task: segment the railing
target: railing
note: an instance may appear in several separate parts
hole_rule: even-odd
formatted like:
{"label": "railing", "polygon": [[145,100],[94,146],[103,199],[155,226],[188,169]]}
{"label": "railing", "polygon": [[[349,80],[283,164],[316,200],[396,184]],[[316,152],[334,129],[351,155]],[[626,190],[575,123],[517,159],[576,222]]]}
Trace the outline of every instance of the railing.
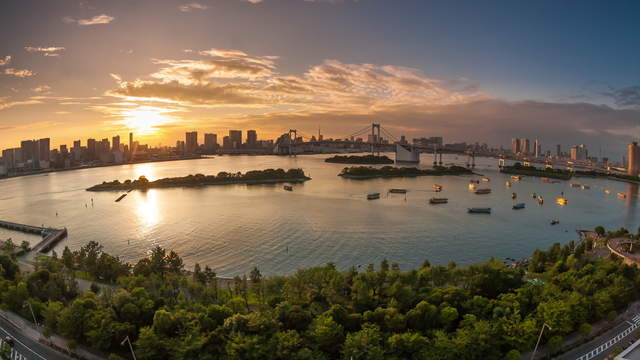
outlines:
{"label": "railing", "polygon": [[[28,360],[28,358],[19,353],[16,349],[12,348],[11,348],[9,355],[9,360]],[[5,359],[1,356],[4,355],[3,351],[5,351],[6,347],[9,347],[10,345],[6,343],[3,339],[0,339],[0,355],[0,359]]]}
{"label": "railing", "polygon": [[639,327],[640,319],[640,315],[635,315],[632,320],[634,323],[617,335],[586,354],[585,354],[575,360],[588,360],[592,359],[606,350],[613,346],[619,342],[634,331]]}

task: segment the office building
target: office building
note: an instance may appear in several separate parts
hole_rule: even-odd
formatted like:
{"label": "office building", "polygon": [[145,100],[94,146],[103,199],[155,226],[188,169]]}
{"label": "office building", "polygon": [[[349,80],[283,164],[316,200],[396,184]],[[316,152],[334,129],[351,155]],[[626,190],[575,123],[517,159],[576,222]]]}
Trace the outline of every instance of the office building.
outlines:
{"label": "office building", "polygon": [[535,141],[534,139],[533,152],[533,156],[536,157],[536,158],[541,156],[542,154],[540,141],[537,138]]}
{"label": "office building", "polygon": [[48,162],[50,161],[50,138],[44,138],[39,140],[38,141],[38,159],[39,161]]}
{"label": "office building", "polygon": [[204,135],[204,146],[206,151],[210,153],[215,151],[218,145],[217,142],[217,134],[213,134],[209,133]]}
{"label": "office building", "polygon": [[242,143],[242,131],[240,130],[229,130],[229,138],[231,142],[231,147],[237,149],[241,147]]}
{"label": "office building", "polygon": [[556,147],[556,156],[557,158],[561,158],[562,156],[562,149],[560,144],[557,144]]}
{"label": "office building", "polygon": [[640,147],[637,142],[633,142],[627,145],[627,171],[628,175],[634,176],[638,176],[640,171]]}
{"label": "office building", "polygon": [[112,137],[112,151],[120,151],[120,137],[119,135],[117,136]]}
{"label": "office building", "polygon": [[225,149],[229,149],[233,148],[233,144],[229,136],[224,136],[223,139],[223,148]]}
{"label": "office building", "polygon": [[530,153],[530,143],[529,139],[525,138],[521,138],[520,141],[520,153],[524,155],[529,155]]}
{"label": "office building", "polygon": [[586,160],[588,156],[588,152],[585,144],[582,144],[571,147],[571,152],[570,156],[571,160],[576,161],[584,161]]}
{"label": "office building", "polygon": [[257,142],[257,134],[256,130],[248,130],[247,133],[247,138],[246,143],[249,148],[252,148],[256,146]]}
{"label": "office building", "polygon": [[513,155],[520,153],[520,139],[518,138],[512,138],[512,143],[511,150]]}
{"label": "office building", "polygon": [[194,132],[188,132],[186,133],[185,144],[185,153],[192,154],[196,153],[196,152],[198,148],[198,136],[197,131],[192,131]]}

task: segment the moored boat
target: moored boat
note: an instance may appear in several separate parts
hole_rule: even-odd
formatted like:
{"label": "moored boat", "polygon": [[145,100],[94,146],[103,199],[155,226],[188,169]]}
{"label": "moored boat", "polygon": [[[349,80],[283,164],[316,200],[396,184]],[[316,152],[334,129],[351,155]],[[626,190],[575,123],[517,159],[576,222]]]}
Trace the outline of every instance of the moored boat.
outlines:
{"label": "moored boat", "polygon": [[489,214],[491,213],[491,208],[479,208],[475,207],[473,208],[468,208],[468,213]]}
{"label": "moored boat", "polygon": [[511,179],[516,181],[520,181],[522,178],[521,176],[517,175],[514,175],[510,176]]}
{"label": "moored boat", "polygon": [[571,182],[570,187],[574,188],[578,188],[582,186],[581,185],[576,183],[572,183]]}
{"label": "moored boat", "polygon": [[542,205],[544,202],[543,198],[541,197],[543,196],[538,196],[537,200],[539,205]]}
{"label": "moored boat", "polygon": [[371,193],[367,195],[367,199],[370,200],[379,199],[380,197],[380,193]]}
{"label": "moored boat", "polygon": [[526,203],[519,203],[514,205],[513,204],[513,209],[516,210],[520,209],[524,209],[526,205],[524,204]]}
{"label": "moored boat", "polygon": [[408,193],[406,189],[393,188],[389,190],[389,193],[404,194]]}
{"label": "moored boat", "polygon": [[590,186],[588,185],[581,185],[581,189],[584,190],[590,189]]}
{"label": "moored boat", "polygon": [[491,180],[487,177],[483,177],[482,180],[484,182],[488,182]]}
{"label": "moored boat", "polygon": [[293,191],[293,187],[289,185],[284,185],[283,188],[284,190],[289,191]]}
{"label": "moored boat", "polygon": [[115,202],[120,202],[123,198],[127,196],[127,193],[123,194],[116,199]]}
{"label": "moored boat", "polygon": [[477,189],[475,192],[475,194],[481,195],[482,194],[487,194],[491,193],[491,189],[487,188],[483,188],[481,189]]}
{"label": "moored boat", "polygon": [[506,181],[505,184],[506,187],[511,187],[512,185],[513,184],[509,181]]}
{"label": "moored boat", "polygon": [[556,202],[561,205],[565,205],[568,204],[568,199],[563,197],[558,197],[557,199],[556,197]]}
{"label": "moored boat", "polygon": [[611,194],[611,191],[609,189],[605,189],[604,192],[606,194]]}
{"label": "moored boat", "polygon": [[559,220],[555,219],[550,222],[551,225],[555,225],[559,224]]}
{"label": "moored boat", "polygon": [[628,196],[624,193],[620,193],[620,192],[616,194],[617,197],[623,199],[624,199]]}
{"label": "moored boat", "polygon": [[511,197],[513,198],[511,199],[516,199],[517,198],[517,194],[515,193],[516,192],[512,193]]}
{"label": "moored boat", "polygon": [[436,197],[432,198],[429,201],[430,204],[443,204],[448,203],[448,198],[434,198]]}
{"label": "moored boat", "polygon": [[438,192],[442,191],[442,187],[443,189],[442,185],[436,184],[435,185],[434,183],[433,188],[436,192]]}
{"label": "moored boat", "polygon": [[468,186],[469,190],[475,190],[476,188],[476,184],[474,183],[470,183]]}

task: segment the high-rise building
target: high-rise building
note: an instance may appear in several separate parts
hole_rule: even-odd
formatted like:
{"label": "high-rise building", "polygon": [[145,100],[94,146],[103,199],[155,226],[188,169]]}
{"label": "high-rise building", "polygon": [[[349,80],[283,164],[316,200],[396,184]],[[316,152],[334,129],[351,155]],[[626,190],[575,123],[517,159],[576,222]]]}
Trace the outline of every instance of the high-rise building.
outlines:
{"label": "high-rise building", "polygon": [[512,143],[511,150],[514,156],[515,155],[519,153],[520,153],[520,140],[521,139],[513,137],[515,138],[512,138]]}
{"label": "high-rise building", "polygon": [[186,133],[185,144],[185,152],[189,154],[193,154],[197,151],[198,147],[198,136],[197,131],[192,131],[194,132],[188,132]]}
{"label": "high-rise building", "polygon": [[242,144],[242,131],[240,130],[229,130],[229,140],[230,138],[232,148],[240,148]]}
{"label": "high-rise building", "polygon": [[588,156],[588,152],[585,144],[582,144],[571,147],[571,155],[570,153],[571,160],[576,161],[582,161],[586,160]]}
{"label": "high-rise building", "polygon": [[35,162],[38,150],[37,150],[35,141],[33,140],[23,140],[25,141],[21,141],[21,145],[22,159],[24,163],[26,163],[30,161],[33,163]]}
{"label": "high-rise building", "polygon": [[530,143],[529,139],[525,138],[521,138],[520,141],[520,153],[524,155],[526,155],[530,154]]}
{"label": "high-rise building", "polygon": [[224,136],[223,139],[223,148],[225,149],[229,149],[233,148],[233,144],[229,136]]}
{"label": "high-rise building", "polygon": [[120,137],[119,135],[117,136],[112,137],[112,151],[120,151]]}
{"label": "high-rise building", "polygon": [[637,142],[633,142],[627,145],[627,160],[628,162],[627,167],[627,171],[628,175],[634,176],[638,176],[640,171],[640,148]]}
{"label": "high-rise building", "polygon": [[560,144],[557,144],[556,147],[556,156],[557,158],[561,158],[562,156],[562,149]]}
{"label": "high-rise building", "polygon": [[209,133],[204,135],[204,145],[207,152],[211,152],[215,151],[218,145],[217,142],[217,134],[213,134]]}
{"label": "high-rise building", "polygon": [[535,140],[534,141],[533,152],[533,156],[536,157],[536,158],[541,156],[542,154],[540,141],[537,139]]}
{"label": "high-rise building", "polygon": [[95,159],[97,155],[96,150],[96,140],[91,138],[87,140],[87,156],[90,160],[94,160]]}
{"label": "high-rise building", "polygon": [[50,161],[50,138],[45,138],[38,140],[38,160],[47,162]]}
{"label": "high-rise building", "polygon": [[257,142],[257,134],[256,130],[248,130],[247,133],[247,137],[246,142],[247,146],[251,148],[256,146]]}

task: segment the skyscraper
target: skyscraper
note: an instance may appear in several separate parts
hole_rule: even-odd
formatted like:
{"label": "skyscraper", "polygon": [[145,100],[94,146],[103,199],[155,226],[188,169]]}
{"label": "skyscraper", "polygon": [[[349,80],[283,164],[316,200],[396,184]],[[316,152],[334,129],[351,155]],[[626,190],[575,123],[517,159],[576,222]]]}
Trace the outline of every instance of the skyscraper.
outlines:
{"label": "skyscraper", "polygon": [[585,144],[582,144],[571,147],[571,160],[576,161],[582,161],[586,160],[588,156],[588,152]]}
{"label": "skyscraper", "polygon": [[521,138],[520,141],[520,153],[526,155],[528,155],[530,152],[530,143],[529,139],[525,138]]}
{"label": "skyscraper", "polygon": [[256,130],[248,130],[247,133],[247,138],[246,142],[247,146],[251,148],[256,146],[257,142],[257,134]]}
{"label": "skyscraper", "polygon": [[21,141],[21,145],[22,159],[24,163],[26,163],[30,161],[34,162],[35,160],[36,155],[37,151],[35,141],[31,140],[23,140],[25,141]]}
{"label": "skyscraper", "polygon": [[627,145],[627,160],[628,162],[627,167],[627,171],[628,175],[634,176],[638,176],[640,169],[640,148],[637,142],[634,142]]}
{"label": "skyscraper", "polygon": [[229,130],[229,137],[231,144],[232,148],[240,148],[242,144],[242,131],[240,130]]}
{"label": "skyscraper", "polygon": [[541,156],[541,145],[539,140],[537,138],[535,141],[534,139],[533,156],[536,157],[536,158]]}
{"label": "skyscraper", "polygon": [[91,160],[95,159],[96,157],[96,140],[91,138],[87,140],[87,157]]}
{"label": "skyscraper", "polygon": [[185,152],[189,154],[194,154],[198,148],[198,136],[197,131],[192,131],[194,132],[188,132],[186,133],[185,144]]}
{"label": "skyscraper", "polygon": [[120,137],[119,135],[117,136],[112,137],[112,151],[119,151],[120,149]]}
{"label": "skyscraper", "polygon": [[512,138],[512,143],[511,150],[514,156],[520,152],[520,140],[521,139],[513,137],[515,138]]}
{"label": "skyscraper", "polygon": [[562,151],[561,146],[562,145],[558,144],[556,146],[556,156],[557,158],[561,158],[562,156]]}
{"label": "skyscraper", "polygon": [[214,134],[208,133],[204,135],[204,145],[207,152],[214,152],[218,144],[217,143],[217,134]]}
{"label": "skyscraper", "polygon": [[47,162],[50,161],[50,138],[43,138],[38,141],[38,160]]}

